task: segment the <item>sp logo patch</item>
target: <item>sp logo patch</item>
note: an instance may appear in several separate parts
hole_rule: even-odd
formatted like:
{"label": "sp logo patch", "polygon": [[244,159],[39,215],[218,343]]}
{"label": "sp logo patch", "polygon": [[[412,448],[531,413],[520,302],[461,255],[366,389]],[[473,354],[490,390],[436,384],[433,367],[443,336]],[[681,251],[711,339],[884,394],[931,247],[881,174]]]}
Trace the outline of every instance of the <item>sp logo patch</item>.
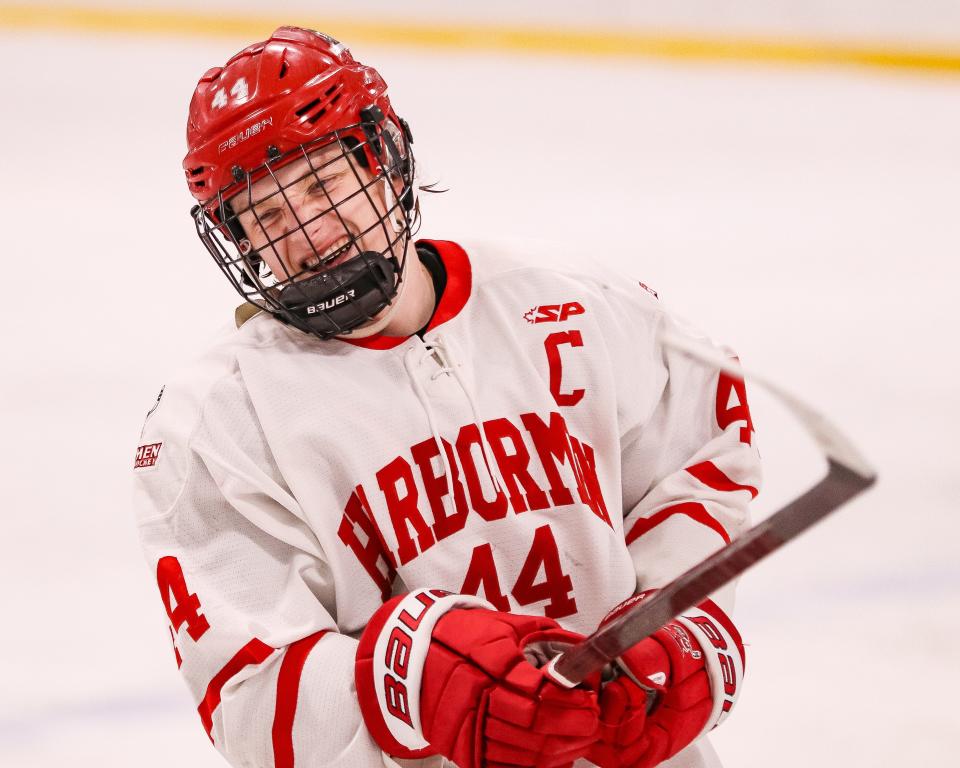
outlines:
{"label": "sp logo patch", "polygon": [[571,317],[584,314],[586,309],[577,301],[560,304],[551,304],[534,307],[527,311],[523,316],[528,323],[534,324],[548,322],[562,322],[567,320]]}

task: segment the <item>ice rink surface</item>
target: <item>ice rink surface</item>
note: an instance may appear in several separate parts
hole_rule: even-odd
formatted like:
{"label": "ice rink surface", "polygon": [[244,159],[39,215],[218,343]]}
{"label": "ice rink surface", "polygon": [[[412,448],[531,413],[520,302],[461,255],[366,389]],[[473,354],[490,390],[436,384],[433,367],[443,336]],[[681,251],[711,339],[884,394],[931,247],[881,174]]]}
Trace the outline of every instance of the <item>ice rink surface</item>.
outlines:
{"label": "ice rink surface", "polygon": [[[411,121],[425,178],[451,190],[425,199],[424,235],[469,241],[492,240],[531,249],[549,261],[554,246],[588,262],[607,262],[657,288],[667,305],[738,350],[745,363],[771,375],[835,418],[880,467],[879,487],[746,576],[739,586],[737,620],[749,645],[745,692],[737,711],[713,738],[727,768],[955,765],[960,720],[960,557],[958,290],[960,286],[960,78],[870,71],[425,53],[353,46],[354,53],[386,74],[396,109]],[[129,506],[130,470],[141,422],[164,380],[231,318],[235,297],[193,234],[180,164],[187,103],[197,78],[249,40],[183,41],[0,33],[3,175],[0,191],[5,259],[2,411],[3,535],[0,539],[0,765],[12,768],[212,768],[225,764],[208,742],[174,663],[163,607],[141,556]],[[758,519],[813,482],[823,469],[807,439],[775,403],[754,388],[751,399],[768,481],[755,507]]]}

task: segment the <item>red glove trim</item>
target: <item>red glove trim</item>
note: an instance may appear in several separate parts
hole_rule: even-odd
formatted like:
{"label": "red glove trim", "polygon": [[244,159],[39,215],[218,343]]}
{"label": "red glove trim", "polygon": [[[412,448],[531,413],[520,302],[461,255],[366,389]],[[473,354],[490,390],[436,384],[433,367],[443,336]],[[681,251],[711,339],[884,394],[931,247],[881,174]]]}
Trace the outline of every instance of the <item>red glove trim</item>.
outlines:
{"label": "red glove trim", "polygon": [[686,611],[675,620],[693,633],[703,648],[714,706],[702,732],[707,732],[725,720],[738,699],[745,670],[745,653],[741,637],[730,618],[712,600],[706,600],[698,606]]}
{"label": "red glove trim", "polygon": [[390,600],[374,613],[361,637],[356,659],[355,678],[358,697],[365,724],[377,744],[388,754],[403,758],[417,758],[436,754],[423,734],[420,714],[420,695],[423,671],[436,623],[445,613],[456,608],[486,608],[495,610],[489,602],[473,596],[451,594],[441,590],[419,590]]}

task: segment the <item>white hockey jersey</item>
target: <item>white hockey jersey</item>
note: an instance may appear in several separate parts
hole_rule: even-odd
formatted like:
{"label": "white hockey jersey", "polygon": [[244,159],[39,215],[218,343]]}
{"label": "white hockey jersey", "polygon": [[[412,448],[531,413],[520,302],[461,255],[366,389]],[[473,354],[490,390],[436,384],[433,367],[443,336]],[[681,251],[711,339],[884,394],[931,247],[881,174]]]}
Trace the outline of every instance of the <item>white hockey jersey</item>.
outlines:
{"label": "white hockey jersey", "polygon": [[[659,587],[734,537],[747,526],[747,505],[759,487],[759,465],[743,384],[660,346],[656,331],[674,324],[647,287],[618,277],[530,266],[493,254],[468,254],[452,242],[430,241],[447,268],[447,287],[424,337],[318,341],[262,313],[226,334],[208,353],[167,385],[145,424],[135,462],[135,509],[143,546],[171,623],[177,659],[212,743],[236,766],[381,768],[385,759],[364,728],[352,683],[356,639],[373,613],[389,595],[421,587],[479,594],[502,610],[547,614],[568,628],[589,634],[609,609],[638,590]],[[706,766],[700,745],[693,744],[670,764]]]}

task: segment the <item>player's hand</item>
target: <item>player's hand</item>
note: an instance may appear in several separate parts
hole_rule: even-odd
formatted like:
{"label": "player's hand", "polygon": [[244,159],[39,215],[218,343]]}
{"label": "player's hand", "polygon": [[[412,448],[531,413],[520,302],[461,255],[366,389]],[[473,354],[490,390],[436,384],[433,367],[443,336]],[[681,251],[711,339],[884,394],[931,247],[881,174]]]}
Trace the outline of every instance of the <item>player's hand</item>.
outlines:
{"label": "player's hand", "polygon": [[472,597],[424,590],[387,602],[371,619],[362,636],[357,654],[356,685],[364,720],[375,741],[387,754],[410,759],[440,753],[461,768],[498,768],[502,766],[536,766],[540,768],[567,766],[586,754],[597,738],[599,711],[596,691],[586,688],[567,689],[553,681],[532,654],[523,653],[528,646],[542,646],[545,642],[573,644],[583,636],[562,630],[553,619],[487,610],[485,602]]}
{"label": "player's hand", "polygon": [[[739,636],[728,617],[710,600],[685,613],[633,647],[616,661],[614,679],[604,684],[600,693],[601,720],[600,737],[588,755],[589,759],[602,768],[650,768],[673,756],[722,719],[735,702],[743,667],[743,651]],[[601,626],[649,594],[645,593],[627,601],[616,608],[601,622]]]}

